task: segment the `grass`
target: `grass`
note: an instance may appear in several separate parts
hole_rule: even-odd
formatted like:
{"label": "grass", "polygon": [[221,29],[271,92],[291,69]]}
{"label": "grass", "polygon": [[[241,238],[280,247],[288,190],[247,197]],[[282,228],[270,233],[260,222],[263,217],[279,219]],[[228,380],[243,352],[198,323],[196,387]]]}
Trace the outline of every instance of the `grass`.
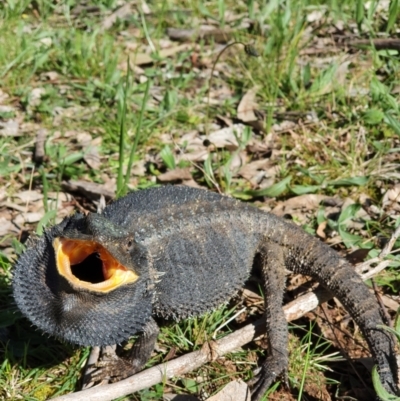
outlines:
{"label": "grass", "polygon": [[[0,399],[42,400],[78,389],[82,369],[89,350],[75,348],[45,337],[17,313],[10,296],[11,267],[27,233],[37,231],[73,209],[95,210],[97,205],[81,194],[75,194],[75,202],[50,203],[50,199],[62,199],[66,180],[84,180],[107,186],[119,197],[129,191],[160,185],[163,174],[179,168],[189,170],[193,183],[271,209],[300,195],[326,195],[355,203],[334,209],[326,203],[305,212],[290,208],[293,219],[314,235],[325,224],[325,240],[344,254],[364,247],[372,258],[399,223],[398,198],[387,196],[399,183],[400,117],[398,94],[400,73],[397,51],[353,44],[359,39],[396,37],[399,3],[392,0],[386,10],[379,1],[371,1],[368,9],[362,1],[230,1],[214,0],[203,2],[165,0],[142,9],[133,7],[131,13],[108,29],[101,28],[106,16],[118,6],[115,0],[92,0],[90,10],[76,0],[57,2],[46,0],[7,0],[0,5],[0,217],[13,222],[20,213],[39,212],[41,221],[10,225],[0,240],[0,353],[4,361],[0,367]],[[146,390],[129,399],[161,399],[163,391],[212,394],[233,377],[248,379],[261,351],[254,345],[201,368],[187,377]],[[315,377],[332,393],[349,390],[351,378],[339,387],[343,377],[336,371],[324,378],[316,362],[335,351],[316,346],[318,329],[312,326],[305,334],[294,329],[290,376],[296,399],[308,392],[305,377]],[[160,363],[172,348],[178,355],[201,345],[230,314],[236,305],[232,303],[208,315],[163,328],[159,340],[162,349],[149,363]],[[218,146],[208,139],[218,129],[238,121],[238,103],[251,88],[256,88],[258,128],[246,127],[233,133],[237,145]],[[196,29],[202,24],[229,30],[229,44],[235,41],[248,45],[247,53],[241,44],[224,50],[216,35],[195,41],[166,57],[166,50],[182,45],[168,39],[167,28]],[[398,293],[400,258],[394,253],[388,270],[376,279],[384,293]],[[46,128],[45,159],[39,164],[32,161],[37,130]],[[28,188],[44,196],[40,201],[18,202],[16,197]],[[246,176],[241,168],[265,159],[267,163]],[[91,165],[87,156],[94,146],[99,154],[99,164]],[[90,134],[90,146],[83,146],[78,140],[80,133]],[[17,136],[4,135],[4,126],[9,128],[17,122]],[[235,322],[221,331],[220,336],[239,325]],[[249,56],[249,48],[254,48],[261,57]],[[205,156],[192,156],[201,150]]]}

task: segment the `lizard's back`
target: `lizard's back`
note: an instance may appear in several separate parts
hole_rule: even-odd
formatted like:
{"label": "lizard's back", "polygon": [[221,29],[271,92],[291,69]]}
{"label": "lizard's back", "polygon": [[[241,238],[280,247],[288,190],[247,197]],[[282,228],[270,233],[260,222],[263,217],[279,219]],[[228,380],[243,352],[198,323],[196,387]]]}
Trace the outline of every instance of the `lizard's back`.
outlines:
{"label": "lizard's back", "polygon": [[[187,187],[167,187],[130,194],[112,204],[104,210],[104,215],[112,221],[126,228],[133,229],[136,240],[151,251],[156,270],[163,275],[157,287],[155,311],[163,317],[182,318],[197,315],[214,308],[231,298],[243,285],[249,275],[260,239],[261,221],[265,214],[259,212],[256,208],[220,195]],[[258,214],[260,221],[254,218]]]}

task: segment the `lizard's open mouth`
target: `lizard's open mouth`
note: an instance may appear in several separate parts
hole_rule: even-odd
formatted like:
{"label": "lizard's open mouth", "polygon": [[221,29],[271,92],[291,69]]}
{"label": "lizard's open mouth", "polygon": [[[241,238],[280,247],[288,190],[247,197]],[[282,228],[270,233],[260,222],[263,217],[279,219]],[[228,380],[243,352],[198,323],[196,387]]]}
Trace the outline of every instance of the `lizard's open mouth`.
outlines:
{"label": "lizard's open mouth", "polygon": [[58,272],[70,282],[75,285],[89,290],[103,292],[108,292],[124,284],[135,282],[139,278],[133,271],[120,264],[103,246],[93,241],[60,238],[56,238],[53,242],[56,256],[56,263]]}

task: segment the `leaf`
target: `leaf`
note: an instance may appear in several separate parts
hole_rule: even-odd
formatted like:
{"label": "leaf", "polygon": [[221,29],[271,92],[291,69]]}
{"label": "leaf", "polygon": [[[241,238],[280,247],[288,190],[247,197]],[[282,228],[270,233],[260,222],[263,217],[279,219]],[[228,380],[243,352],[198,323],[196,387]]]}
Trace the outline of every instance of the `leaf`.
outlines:
{"label": "leaf", "polygon": [[316,183],[321,184],[323,183],[325,178],[322,174],[318,175],[311,172],[309,169],[303,168],[300,166],[296,166],[296,169],[300,171],[303,174],[315,181]]}
{"label": "leaf", "polygon": [[304,87],[308,87],[309,83],[310,85],[311,77],[311,70],[310,63],[307,63],[304,67],[302,71],[303,79],[303,83]]}
{"label": "leaf", "polygon": [[182,379],[182,382],[185,388],[191,393],[197,393],[198,387],[198,385],[196,381],[192,379],[188,378],[184,378],[186,379]]}
{"label": "leaf", "polygon": [[358,244],[358,243],[364,239],[360,236],[348,233],[344,228],[343,230],[343,226],[339,225],[338,230],[340,237],[342,238],[343,242],[347,248],[351,248]]}
{"label": "leaf", "polygon": [[386,32],[390,32],[396,23],[399,12],[399,7],[398,0],[391,0],[390,2],[388,15],[389,17],[387,23]]}
{"label": "leaf", "polygon": [[332,90],[332,85],[335,81],[334,77],[338,68],[338,64],[334,63],[325,70],[321,72],[317,78],[315,79],[310,88],[310,92],[314,94],[321,95],[328,92]]}
{"label": "leaf", "polygon": [[370,86],[370,90],[372,97],[373,101],[379,101],[381,97],[386,97],[388,93],[388,88],[377,79],[374,75],[371,80]]}
{"label": "leaf", "polygon": [[230,194],[235,198],[240,199],[246,201],[252,199],[252,196],[246,193],[246,191],[235,191]]}
{"label": "leaf", "polygon": [[21,255],[25,250],[26,249],[25,245],[21,243],[21,242],[14,238],[13,240],[12,238],[12,247],[14,248],[15,252],[17,255]]}
{"label": "leaf", "polygon": [[365,176],[361,176],[359,177],[350,177],[337,180],[328,182],[328,185],[337,186],[353,186],[351,185],[361,186],[365,185],[368,181],[369,178]]}
{"label": "leaf", "polygon": [[160,155],[160,156],[166,166],[171,170],[176,168],[176,165],[175,158],[172,152],[170,147],[167,145],[161,150]]}
{"label": "leaf", "polygon": [[384,401],[400,401],[400,398],[387,392],[380,381],[380,380],[376,365],[373,367],[372,374],[372,380],[375,391],[377,393],[378,397]]}
{"label": "leaf", "polygon": [[290,187],[290,190],[297,195],[307,194],[310,193],[314,193],[318,191],[321,187],[320,185],[294,185]]}
{"label": "leaf", "polygon": [[130,59],[131,59],[133,63],[132,67],[134,70],[135,66],[150,64],[154,63],[156,61],[161,61],[176,54],[177,53],[185,51],[192,49],[193,45],[191,44],[182,44],[168,48],[162,49],[157,53],[153,53],[150,55],[146,53],[134,53],[130,55]]}
{"label": "leaf", "polygon": [[355,217],[356,214],[361,207],[361,205],[359,204],[354,203],[345,208],[341,213],[339,217],[338,222],[339,225],[343,224],[348,220],[354,217]]}
{"label": "leaf", "polygon": [[256,95],[260,87],[254,87],[246,92],[240,101],[237,109],[237,113],[238,119],[244,122],[257,121],[258,119],[254,111],[258,108],[256,100]]}
{"label": "leaf", "polygon": [[77,152],[67,156],[63,159],[62,164],[67,165],[65,166],[73,164],[78,161],[82,159],[84,157],[84,153],[82,152]]}
{"label": "leaf", "polygon": [[364,19],[364,0],[357,0],[356,7],[356,21],[359,29]]}
{"label": "leaf", "polygon": [[373,125],[379,124],[383,119],[385,115],[381,110],[377,109],[370,109],[366,111],[363,116],[363,119],[366,124]]}
{"label": "leaf", "polygon": [[190,168],[175,168],[157,176],[157,180],[162,182],[183,181],[192,179],[192,176],[190,172]]}
{"label": "leaf", "polygon": [[47,212],[43,216],[38,223],[37,227],[36,232],[38,235],[42,235],[44,230],[44,228],[50,221],[56,217],[57,211],[55,210],[51,210]]}
{"label": "leaf", "polygon": [[361,207],[361,204],[352,204],[342,211],[337,222],[338,226],[338,230],[339,234],[343,241],[343,242],[347,248],[350,248],[362,241],[362,237],[357,235],[351,234],[346,231],[346,223],[349,219],[353,218]]}
{"label": "leaf", "polygon": [[250,190],[244,191],[245,194],[254,197],[261,197],[265,196],[270,197],[276,197],[280,195],[286,190],[288,189],[288,186],[293,176],[289,176],[284,179],[278,183],[275,184],[267,188],[262,189],[258,190]]}
{"label": "leaf", "polygon": [[204,162],[205,179],[209,187],[213,187],[215,180],[214,174],[212,166],[212,154],[210,153],[207,158]]}
{"label": "leaf", "polygon": [[400,135],[400,125],[399,121],[390,114],[389,113],[385,113],[384,119],[385,123],[386,123],[394,130],[396,134]]}

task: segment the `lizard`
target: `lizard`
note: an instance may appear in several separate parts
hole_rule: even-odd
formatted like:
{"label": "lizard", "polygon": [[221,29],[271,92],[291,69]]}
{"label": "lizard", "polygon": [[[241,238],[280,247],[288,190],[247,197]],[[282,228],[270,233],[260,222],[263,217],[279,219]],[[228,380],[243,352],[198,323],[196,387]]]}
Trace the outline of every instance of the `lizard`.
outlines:
{"label": "lizard", "polygon": [[268,344],[268,354],[259,369],[252,392],[252,401],[259,401],[275,380],[286,377],[288,365],[288,329],[282,307],[287,270],[313,277],[339,300],[360,328],[372,353],[382,384],[391,393],[398,394],[396,351],[393,337],[378,326],[383,325],[382,314],[375,299],[354,269],[334,250],[292,223],[247,203],[209,191],[181,186],[164,186],[130,193],[108,205],[101,213],[75,214],[68,216],[60,223],[46,229],[42,236],[31,239],[14,267],[12,284],[14,300],[24,315],[46,333],[79,345],[103,346],[123,342],[133,335],[138,335],[129,361],[118,359],[110,362],[108,372],[116,380],[127,377],[143,369],[153,350],[159,333],[158,318],[178,320],[200,315],[217,307],[231,298],[243,285],[255,269],[263,282],[265,308],[265,331]]}

